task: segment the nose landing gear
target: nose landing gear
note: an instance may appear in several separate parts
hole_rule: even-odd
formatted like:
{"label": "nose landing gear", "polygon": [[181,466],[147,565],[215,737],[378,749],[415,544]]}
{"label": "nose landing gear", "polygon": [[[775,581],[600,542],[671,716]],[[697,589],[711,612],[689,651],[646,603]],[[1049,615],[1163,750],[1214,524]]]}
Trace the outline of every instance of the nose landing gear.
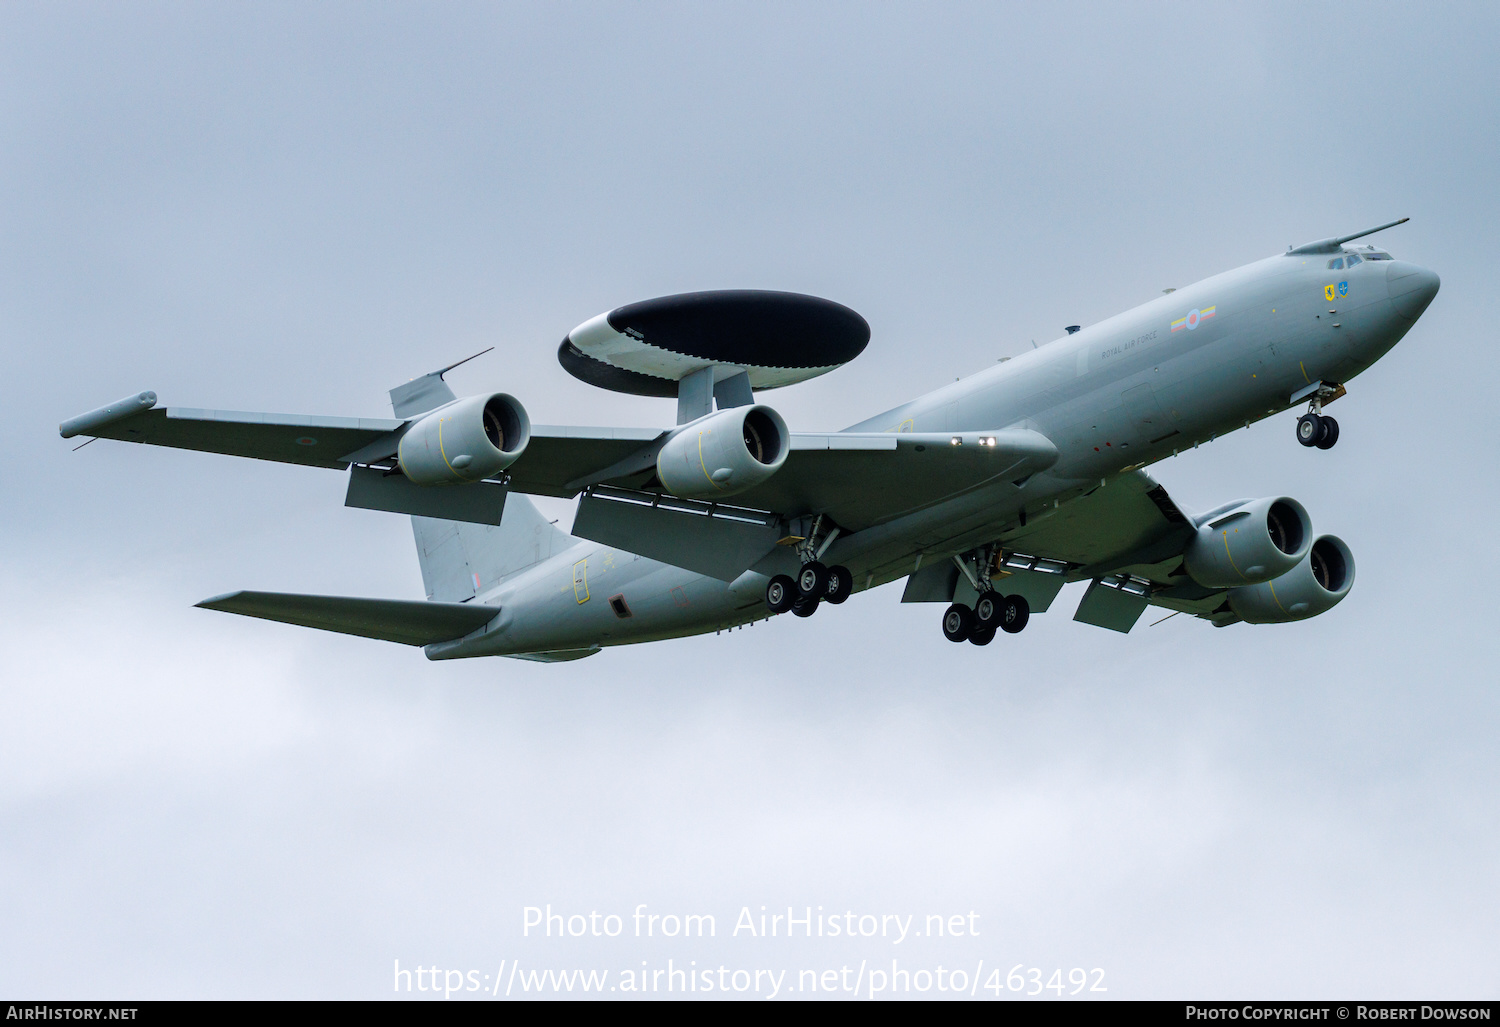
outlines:
{"label": "nose landing gear", "polygon": [[1322,406],[1345,394],[1344,387],[1319,384],[1319,388],[1311,396],[1308,412],[1299,418],[1296,425],[1296,434],[1299,443],[1305,447],[1314,447],[1325,450],[1330,449],[1337,443],[1339,436],[1339,425],[1335,419],[1322,413]]}
{"label": "nose landing gear", "polygon": [[1309,413],[1299,418],[1296,429],[1298,441],[1305,447],[1315,447],[1326,450],[1332,448],[1337,442],[1339,435],[1339,424],[1332,416]]}

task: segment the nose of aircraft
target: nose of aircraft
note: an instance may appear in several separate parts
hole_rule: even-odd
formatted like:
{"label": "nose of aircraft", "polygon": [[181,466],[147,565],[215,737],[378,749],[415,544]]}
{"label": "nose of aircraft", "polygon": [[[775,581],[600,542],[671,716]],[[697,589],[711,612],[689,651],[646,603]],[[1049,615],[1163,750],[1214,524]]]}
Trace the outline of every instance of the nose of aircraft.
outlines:
{"label": "nose of aircraft", "polygon": [[1386,272],[1389,299],[1396,314],[1406,320],[1413,322],[1423,313],[1437,293],[1440,285],[1439,276],[1432,271],[1415,264],[1401,261],[1392,261]]}

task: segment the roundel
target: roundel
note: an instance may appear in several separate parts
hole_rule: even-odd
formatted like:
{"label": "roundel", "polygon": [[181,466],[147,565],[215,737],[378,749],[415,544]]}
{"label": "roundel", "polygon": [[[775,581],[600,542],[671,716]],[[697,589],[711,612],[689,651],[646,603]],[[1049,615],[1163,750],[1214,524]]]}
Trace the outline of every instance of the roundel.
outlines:
{"label": "roundel", "polygon": [[1201,316],[1201,312],[1196,309],[1189,312],[1186,319],[1186,327],[1190,330],[1194,330],[1198,326]]}
{"label": "roundel", "polygon": [[559,360],[567,371],[584,381],[614,391],[655,396],[676,396],[678,380],[704,367],[718,366],[730,372],[746,371],[753,389],[777,388],[823,374],[857,357],[869,342],[871,328],[857,312],[833,301],[794,293],[738,290],[680,294],[628,304],[591,319],[570,332],[559,348]]}

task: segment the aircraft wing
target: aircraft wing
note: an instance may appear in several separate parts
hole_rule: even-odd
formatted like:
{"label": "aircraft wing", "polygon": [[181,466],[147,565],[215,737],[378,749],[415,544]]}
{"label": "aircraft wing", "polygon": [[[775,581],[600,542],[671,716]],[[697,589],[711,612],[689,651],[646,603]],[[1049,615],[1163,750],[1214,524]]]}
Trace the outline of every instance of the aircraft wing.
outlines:
{"label": "aircraft wing", "polygon": [[1180,510],[1160,484],[1142,470],[1126,474],[1006,538],[1006,549],[1067,565],[1066,580],[1091,580],[1073,619],[1123,632],[1129,631],[1149,605],[1204,617],[1218,623],[1229,623],[1235,618],[1222,612],[1226,590],[1198,586],[1182,570],[1182,556],[1196,529],[1194,521]]}
{"label": "aircraft wing", "polygon": [[155,408],[156,393],[144,392],[62,423],[59,429],[63,438],[86,436],[343,470],[351,463],[349,456],[403,427],[406,421],[389,419],[325,417],[181,408]]}
{"label": "aircraft wing", "polygon": [[[1004,476],[1019,480],[1056,460],[1056,449],[1043,435],[1022,428],[984,433],[933,434],[849,433],[793,433],[788,461],[770,481],[732,497],[733,504],[787,516],[824,513],[852,532]],[[342,470],[353,464],[391,466],[401,435],[415,419],[328,417],[156,406],[156,393],[144,392],[62,423],[62,437],[86,436]],[[525,452],[505,473],[510,490],[568,499],[598,483],[650,490],[659,445],[669,433],[655,429],[535,425]],[[412,511],[440,517],[436,510]],[[460,508],[453,515],[467,519]]]}
{"label": "aircraft wing", "polygon": [[[792,517],[811,514],[827,514],[846,531],[857,531],[997,479],[1021,479],[1052,464],[1058,455],[1054,445],[1041,434],[1025,429],[952,433],[792,433],[787,462],[770,480],[725,499],[730,505]],[[620,463],[568,481],[566,496],[597,484],[657,492],[653,479],[657,446],[647,446]],[[525,482],[511,486],[526,491]],[[517,467],[532,455],[530,449]]]}
{"label": "aircraft wing", "polygon": [[[402,433],[416,418],[352,418],[155,406],[156,394],[148,390],[64,422],[58,427],[63,438],[84,436],[342,470],[354,463],[377,464],[393,459]],[[664,433],[654,429],[535,426],[526,454],[509,470],[516,491],[564,497],[576,495],[579,488],[566,488],[568,482],[614,464]]]}
{"label": "aircraft wing", "polygon": [[[656,429],[535,426],[524,454],[506,472],[510,490],[566,498],[585,492],[574,533],[731,581],[775,543],[778,518],[824,514],[852,533],[996,480],[1020,480],[1053,464],[1058,452],[1046,437],[1024,428],[975,433],[793,433],[787,462],[772,479],[729,499],[739,512],[716,518],[709,504],[653,501],[655,458],[668,432]],[[146,391],[62,423],[60,433],[68,439],[79,435],[343,470],[359,464],[351,481],[350,505],[498,524],[505,489],[484,484],[458,489],[395,489],[403,479],[378,483],[413,419],[327,417],[155,406],[156,394]],[[1193,526],[1151,476],[1139,471],[1121,477],[1007,537],[1006,549],[1067,566],[1069,579],[1095,578],[1077,618],[1126,630],[1148,603],[1205,615],[1218,606],[1222,595],[1173,575]],[[308,625],[325,627],[293,601],[256,600],[254,616],[309,616]],[[367,621],[373,637],[390,637],[381,618],[363,609],[351,623]],[[376,488],[384,498],[363,495]]]}
{"label": "aircraft wing", "polygon": [[989,432],[935,433],[865,433],[794,434],[787,464],[767,482],[734,497],[730,502],[789,515],[820,513],[828,515],[847,531],[857,531],[994,481],[1023,479],[1057,461],[1057,450],[1046,437],[1032,430],[1014,428]]}
{"label": "aircraft wing", "polygon": [[1179,556],[1195,528],[1190,519],[1179,509],[1162,486],[1142,470],[1127,473],[1060,508],[1054,513],[1033,519],[1028,526],[1007,537],[1007,548],[1057,561],[1063,561],[1075,568],[1075,579],[1134,568],[1139,569]]}
{"label": "aircraft wing", "polygon": [[595,476],[579,506],[572,534],[730,582],[765,557],[788,532],[786,520],[817,514],[829,516],[846,535],[998,480],[1020,480],[1053,464],[1058,452],[1046,437],[1024,428],[985,433],[902,434],[880,433],[793,434],[787,461],[769,481],[715,503],[661,496],[652,489],[652,464],[632,472],[628,463]]}

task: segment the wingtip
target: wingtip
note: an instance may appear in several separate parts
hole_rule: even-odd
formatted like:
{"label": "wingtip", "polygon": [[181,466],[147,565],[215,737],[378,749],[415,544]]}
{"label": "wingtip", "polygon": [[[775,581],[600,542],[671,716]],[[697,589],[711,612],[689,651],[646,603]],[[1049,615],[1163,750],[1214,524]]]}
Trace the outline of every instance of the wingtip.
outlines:
{"label": "wingtip", "polygon": [[195,608],[213,609],[216,610],[221,608],[225,604],[243,594],[243,589],[232,592],[218,595],[205,599],[194,604]]}
{"label": "wingtip", "polygon": [[62,438],[69,439],[81,434],[94,434],[94,430],[128,418],[155,407],[159,398],[154,391],[147,390],[124,398],[108,405],[64,421],[59,424],[59,433]]}

